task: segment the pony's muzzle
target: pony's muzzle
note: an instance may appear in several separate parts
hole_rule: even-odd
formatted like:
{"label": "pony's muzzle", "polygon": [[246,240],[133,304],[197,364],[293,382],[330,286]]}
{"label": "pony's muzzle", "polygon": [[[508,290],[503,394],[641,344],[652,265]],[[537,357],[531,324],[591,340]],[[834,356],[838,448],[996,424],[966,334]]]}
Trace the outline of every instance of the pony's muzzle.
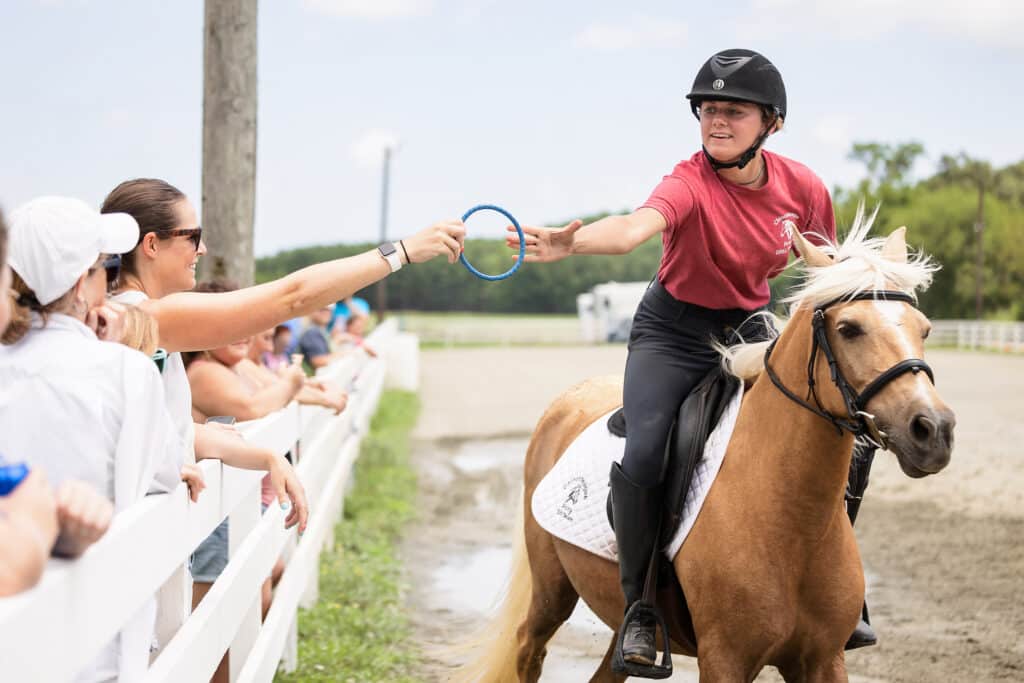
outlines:
{"label": "pony's muzzle", "polygon": [[934,474],[947,466],[951,456],[954,440],[955,415],[947,408],[931,409],[919,411],[910,419],[907,429],[907,439],[913,466],[924,474]]}

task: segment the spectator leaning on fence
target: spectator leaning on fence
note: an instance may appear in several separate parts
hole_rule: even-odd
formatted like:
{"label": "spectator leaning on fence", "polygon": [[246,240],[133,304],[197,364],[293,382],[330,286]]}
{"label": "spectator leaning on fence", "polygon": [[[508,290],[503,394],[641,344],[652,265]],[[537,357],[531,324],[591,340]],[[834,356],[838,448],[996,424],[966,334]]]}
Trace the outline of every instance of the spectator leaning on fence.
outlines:
{"label": "spectator leaning on fence", "polygon": [[[42,469],[35,468],[9,495],[0,498],[0,597],[8,596],[31,587],[38,581],[45,567],[47,558],[56,539],[58,531],[56,502]],[[6,329],[10,310],[9,288],[11,276],[6,265],[7,227],[0,213],[0,334]]]}
{"label": "spectator leaning on fence", "polygon": [[[191,417],[191,395],[180,351],[201,351],[227,345],[351,295],[402,267],[406,262],[419,263],[444,254],[452,264],[459,258],[465,234],[464,224],[456,220],[439,222],[404,240],[404,249],[393,249],[392,245],[350,257],[313,265],[274,281],[228,293],[202,294],[187,292],[195,286],[196,265],[206,249],[194,207],[182,192],[163,180],[139,179],[122,182],[104,199],[102,213],[128,213],[139,225],[134,247],[122,254],[122,279],[112,290],[117,301],[136,304],[158,321],[161,347],[168,352],[164,373],[168,405],[181,435],[190,443],[194,438],[196,455],[202,456],[206,450],[228,462],[221,449],[229,446],[230,434],[213,426],[194,426]],[[298,506],[294,507],[290,522],[298,521]]]}
{"label": "spectator leaning on fence", "polygon": [[282,324],[274,327],[272,333],[272,342],[269,350],[263,350],[259,359],[260,363],[271,371],[276,372],[280,371],[287,367],[291,362],[288,350],[291,345],[292,336],[291,329],[286,325]]}
{"label": "spectator leaning on fence", "polygon": [[[242,421],[261,418],[288,405],[303,388],[305,376],[300,367],[292,366],[284,377],[273,377],[271,382],[261,386],[247,380],[238,374],[236,367],[242,363],[249,363],[249,340],[245,339],[216,349],[185,354],[186,368],[192,391],[193,418],[200,423],[213,416],[229,416]],[[194,602],[198,604],[227,565],[229,530],[225,521],[197,549],[193,560]],[[276,502],[287,504],[283,492],[274,489],[278,485],[272,468],[261,484],[261,505],[264,510]],[[280,558],[262,588],[262,612],[266,615],[270,602],[273,575],[280,576],[284,568]],[[212,281],[198,284],[195,292],[212,293],[234,291],[238,287],[230,281]],[[285,459],[268,451],[268,468],[290,467]],[[225,655],[212,681],[227,681],[228,663]]]}
{"label": "spectator leaning on fence", "polygon": [[[15,299],[13,318],[3,335],[4,349],[0,356],[0,450],[44,468],[58,486],[71,480],[88,483],[113,503],[115,511],[122,511],[148,493],[172,491],[181,480],[185,446],[174,430],[165,402],[159,374],[151,359],[114,341],[120,338],[122,307],[106,303],[106,287],[117,276],[118,260],[109,256],[127,249],[136,240],[137,226],[130,216],[119,214],[103,216],[78,200],[46,196],[29,203],[12,213],[9,255]],[[147,668],[156,605],[151,599],[78,679],[88,681],[140,679]],[[85,538],[71,539],[72,553],[95,538],[109,521],[109,506],[105,521],[98,516]],[[202,483],[193,481],[196,494]]]}
{"label": "spectator leaning on fence", "polygon": [[[237,374],[261,387],[267,386],[286,376],[292,366],[290,359],[285,355],[283,364],[275,365],[277,372],[273,371],[264,361],[273,355],[275,333],[277,329],[289,329],[281,326],[250,337],[247,357],[236,364],[233,369]],[[299,403],[307,405],[317,405],[332,409],[337,414],[344,410],[347,403],[347,394],[340,388],[317,379],[307,377],[302,388],[295,398]]]}
{"label": "spectator leaning on fence", "polygon": [[123,256],[123,283],[119,291],[134,292],[140,307],[153,315],[159,323],[162,347],[171,352],[204,350],[219,347],[250,336],[298,316],[307,315],[380,280],[407,264],[406,252],[412,263],[421,263],[442,255],[454,264],[461,252],[465,231],[462,221],[452,220],[437,223],[404,240],[404,248],[391,253],[390,245],[350,257],[312,265],[280,279],[228,293],[200,295],[186,292],[194,286],[196,265],[206,249],[193,205],[183,193],[162,180],[140,179],[123,182],[108,195],[101,211],[129,213],[139,223],[139,234],[135,248]]}
{"label": "spectator leaning on fence", "polygon": [[346,350],[332,350],[332,342],[328,327],[333,315],[334,306],[329,304],[313,312],[309,318],[309,324],[300,336],[297,349],[302,355],[304,362],[313,372],[343,357],[350,351]]}
{"label": "spectator leaning on fence", "polygon": [[343,331],[337,329],[334,335],[336,342],[340,344],[341,348],[356,349],[361,349],[372,358],[376,358],[378,355],[376,350],[365,342],[365,334],[370,317],[364,313],[356,312],[345,320]]}

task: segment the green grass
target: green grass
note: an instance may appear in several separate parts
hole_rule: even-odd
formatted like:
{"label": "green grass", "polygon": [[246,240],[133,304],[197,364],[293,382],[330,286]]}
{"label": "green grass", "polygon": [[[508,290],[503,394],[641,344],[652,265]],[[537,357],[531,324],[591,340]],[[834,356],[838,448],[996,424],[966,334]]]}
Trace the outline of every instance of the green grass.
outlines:
{"label": "green grass", "polygon": [[409,463],[409,436],[420,408],[415,393],[389,391],[384,394],[354,469],[355,487],[346,498],[344,521],[335,528],[335,549],[320,555],[320,599],[313,609],[299,611],[299,667],[293,674],[278,674],[274,680],[283,683],[317,681],[413,683],[418,653],[408,642],[411,627],[404,612],[401,567],[398,555],[398,542],[405,524],[413,517],[417,478]]}

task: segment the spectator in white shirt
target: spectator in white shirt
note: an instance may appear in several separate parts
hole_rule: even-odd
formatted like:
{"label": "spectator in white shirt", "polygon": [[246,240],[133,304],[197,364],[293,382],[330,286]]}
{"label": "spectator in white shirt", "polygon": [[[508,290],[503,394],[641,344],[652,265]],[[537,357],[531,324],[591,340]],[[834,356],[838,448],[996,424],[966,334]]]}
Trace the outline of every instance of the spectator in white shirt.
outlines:
{"label": "spectator in white shirt", "polygon": [[[41,576],[48,556],[57,536],[58,529],[55,498],[42,471],[34,470],[7,496],[0,498],[0,597],[13,594],[34,586]],[[2,214],[0,217],[0,334],[6,328],[10,310],[9,300],[10,274],[6,266],[7,230]]]}
{"label": "spectator in white shirt", "polygon": [[[89,483],[108,498],[119,513],[148,493],[172,492],[181,480],[186,446],[175,431],[168,412],[159,373],[151,358],[109,339],[120,339],[120,306],[106,302],[106,288],[117,276],[118,259],[108,256],[129,250],[138,237],[136,221],[126,214],[102,215],[79,200],[46,196],[26,204],[11,215],[9,258],[16,298],[13,319],[4,334],[0,362],[0,452],[17,455],[46,470],[56,484],[72,479]],[[81,675],[78,681],[138,680],[145,674],[153,631],[154,603],[151,599]],[[200,480],[192,480],[194,495],[201,487]]]}

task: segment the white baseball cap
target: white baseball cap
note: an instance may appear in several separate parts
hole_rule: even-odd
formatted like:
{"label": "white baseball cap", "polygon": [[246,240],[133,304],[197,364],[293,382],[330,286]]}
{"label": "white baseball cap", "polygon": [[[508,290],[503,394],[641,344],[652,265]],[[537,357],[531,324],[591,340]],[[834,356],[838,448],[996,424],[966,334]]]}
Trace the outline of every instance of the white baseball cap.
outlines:
{"label": "white baseball cap", "polygon": [[78,279],[95,263],[100,254],[124,254],[135,248],[139,238],[139,226],[133,217],[124,213],[101,214],[84,202],[77,199],[51,196],[37,198],[21,206],[10,215],[8,264],[34,292],[40,304],[44,306],[58,299],[70,290]]}

